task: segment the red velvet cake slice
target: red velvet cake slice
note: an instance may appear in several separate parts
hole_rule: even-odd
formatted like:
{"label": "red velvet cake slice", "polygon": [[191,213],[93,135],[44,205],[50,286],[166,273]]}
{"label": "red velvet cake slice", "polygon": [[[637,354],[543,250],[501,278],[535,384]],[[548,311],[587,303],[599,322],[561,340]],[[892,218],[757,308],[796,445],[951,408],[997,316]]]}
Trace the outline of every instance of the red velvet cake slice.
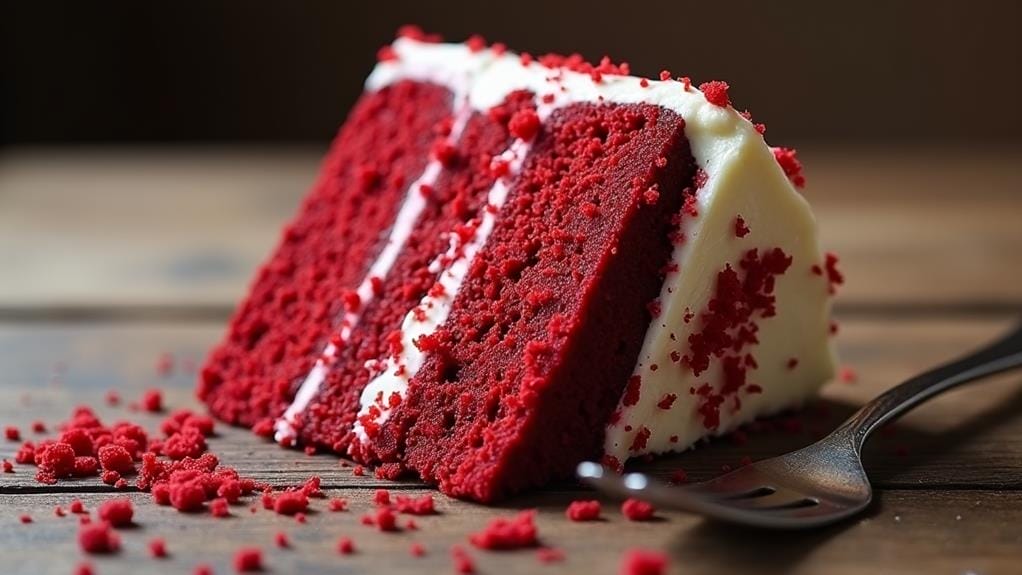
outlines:
{"label": "red velvet cake slice", "polygon": [[438,44],[413,30],[384,50],[361,98],[331,149],[322,176],[204,368],[199,393],[219,417],[275,435],[278,441],[326,448],[375,466],[385,478],[410,470],[455,496],[488,501],[568,475],[580,459],[598,457],[618,468],[634,456],[687,449],[702,437],[721,434],[762,415],[799,405],[833,374],[834,358],[829,339],[830,295],[841,274],[819,251],[813,215],[792,183],[802,184],[793,152],[767,147],[760,128],[730,107],[725,83],[640,79],[606,60],[595,66],[574,57],[512,55],[499,46]]}

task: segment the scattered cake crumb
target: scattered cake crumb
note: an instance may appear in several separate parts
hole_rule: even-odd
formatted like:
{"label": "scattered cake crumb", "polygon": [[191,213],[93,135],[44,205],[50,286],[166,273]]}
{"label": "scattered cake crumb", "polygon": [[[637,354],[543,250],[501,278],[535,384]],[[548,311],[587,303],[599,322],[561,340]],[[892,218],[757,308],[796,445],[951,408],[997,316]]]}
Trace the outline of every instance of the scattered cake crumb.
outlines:
{"label": "scattered cake crumb", "polygon": [[168,554],[166,546],[165,540],[161,538],[153,538],[148,543],[149,554],[154,558],[166,558]]}
{"label": "scattered cake crumb", "polygon": [[620,575],[661,575],[666,572],[668,561],[666,554],[658,551],[639,549],[632,549],[625,552],[621,562],[619,571]]}
{"label": "scattered cake crumb", "polygon": [[120,548],[120,542],[119,538],[112,528],[110,524],[106,522],[97,522],[81,525],[78,534],[78,542],[83,551],[94,554],[114,553]]}
{"label": "scattered cake crumb", "polygon": [[546,564],[555,563],[563,561],[565,557],[563,552],[560,549],[548,547],[542,547],[537,550],[537,559],[542,563]]}
{"label": "scattered cake crumb", "polygon": [[633,498],[629,498],[624,501],[621,508],[622,514],[631,521],[647,521],[653,518],[655,513],[655,508],[649,503]]}
{"label": "scattered cake crumb", "polygon": [[513,549],[536,546],[538,542],[537,537],[537,530],[534,523],[535,510],[525,510],[510,518],[499,517],[491,520],[484,529],[471,535],[469,539],[471,543],[477,547],[485,549]]}
{"label": "scattered cake crumb", "polygon": [[235,554],[233,562],[236,572],[254,572],[261,571],[263,567],[262,553],[261,549],[253,547],[240,548]]}
{"label": "scattered cake crumb", "polygon": [[454,565],[454,569],[457,574],[463,575],[467,575],[475,573],[475,567],[474,562],[470,554],[461,546],[456,545],[451,548],[451,555]]}
{"label": "scattered cake crumb", "polygon": [[601,503],[597,500],[577,500],[571,502],[567,508],[566,513],[567,517],[573,521],[581,522],[584,521],[594,521],[600,519]]}
{"label": "scattered cake crumb", "polygon": [[131,525],[134,512],[131,500],[123,498],[121,499],[113,499],[103,502],[98,509],[98,517],[102,520],[107,522],[114,527],[123,527]]}

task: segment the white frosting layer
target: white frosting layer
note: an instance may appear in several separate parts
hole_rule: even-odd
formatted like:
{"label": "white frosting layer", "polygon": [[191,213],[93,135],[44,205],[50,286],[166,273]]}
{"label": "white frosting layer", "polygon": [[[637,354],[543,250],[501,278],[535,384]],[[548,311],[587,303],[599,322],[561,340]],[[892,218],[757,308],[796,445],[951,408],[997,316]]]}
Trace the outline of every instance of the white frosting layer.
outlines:
{"label": "white frosting layer", "polygon": [[[426,356],[414,342],[422,336],[431,334],[446,321],[456,296],[477,253],[485,244],[496,223],[496,215],[505,202],[508,194],[508,177],[496,181],[487,194],[487,207],[482,210],[482,217],[474,221],[475,229],[471,240],[463,244],[458,234],[450,233],[450,245],[446,253],[435,259],[430,266],[430,271],[438,274],[438,287],[422,298],[417,308],[408,312],[401,325],[401,352],[385,359],[380,366],[372,366],[382,371],[372,379],[361,395],[359,419],[354,426],[354,433],[363,443],[369,440],[361,419],[372,412],[372,419],[378,424],[383,424],[389,417],[391,410],[389,398],[395,393],[403,399],[410,381],[422,366]],[[530,148],[527,142],[516,140],[500,158],[509,164],[509,177],[517,173]]]}
{"label": "white frosting layer", "polygon": [[[420,215],[429,202],[421,190],[422,186],[433,186],[443,171],[443,165],[436,159],[430,159],[419,177],[408,186],[392,227],[382,250],[357,288],[360,304],[358,310],[345,312],[340,325],[339,336],[341,342],[347,342],[353,329],[361,319],[361,310],[376,297],[372,281],[386,278],[411,234]],[[335,343],[329,343],[299,388],[292,402],[275,424],[275,439],[279,442],[287,442],[295,437],[294,421],[296,416],[305,410],[318,392],[338,351]],[[443,84],[451,89],[456,108],[448,140],[452,142],[459,138],[472,113],[468,105],[466,88],[472,82],[462,71],[448,70]]]}
{"label": "white frosting layer", "polygon": [[[709,104],[701,92],[674,81],[648,81],[628,76],[604,75],[599,83],[587,75],[533,64],[525,65],[513,54],[498,55],[489,50],[473,52],[463,45],[427,44],[401,38],[393,45],[398,59],[379,63],[366,82],[370,91],[407,78],[449,86],[464,95],[471,109],[484,111],[500,103],[515,90],[528,90],[552,100],[537,99],[543,119],[557,108],[580,102],[643,103],[665,107],[684,117],[686,135],[697,166],[708,174],[707,182],[698,193],[699,217],[685,217],[681,230],[687,239],[671,256],[680,271],[668,274],[660,294],[662,312],[650,325],[634,373],[643,381],[638,403],[619,406],[620,422],[607,428],[606,452],[622,461],[638,454],[683,449],[708,434],[696,414],[697,400],[687,392],[697,381],[669,357],[698,325],[698,318],[685,324],[686,311],[702,312],[714,288],[717,274],[728,262],[735,268],[745,250],[781,248],[795,259],[791,268],[776,281],[778,316],[759,320],[759,344],[750,349],[760,366],[749,371],[749,381],[763,387],[763,393],[742,397],[743,407],[736,414],[722,408],[719,434],[757,416],[799,404],[833,374],[834,358],[828,335],[829,300],[825,281],[808,270],[821,261],[813,218],[805,201],[791,186],[758,131],[731,108]],[[361,416],[377,408],[376,422],[386,421],[391,393],[403,398],[408,382],[425,359],[413,342],[443,323],[474,255],[484,244],[494,223],[495,209],[483,210],[473,239],[460,247],[452,240],[451,250],[435,259],[433,270],[439,272],[440,294],[425,296],[416,310],[410,310],[402,325],[402,352],[373,367],[379,371],[362,395]],[[506,181],[499,181],[490,192],[488,202],[498,208],[507,196]],[[529,147],[519,140],[511,147],[512,170],[517,170]],[[652,432],[645,448],[633,452],[628,449],[641,426]],[[697,382],[720,386],[720,367],[714,364]],[[742,215],[752,232],[742,239],[734,235],[735,216]],[[656,406],[667,392],[678,396],[669,411]],[[800,362],[793,371],[786,366],[792,356]],[[366,442],[365,430],[356,424],[357,437]]]}

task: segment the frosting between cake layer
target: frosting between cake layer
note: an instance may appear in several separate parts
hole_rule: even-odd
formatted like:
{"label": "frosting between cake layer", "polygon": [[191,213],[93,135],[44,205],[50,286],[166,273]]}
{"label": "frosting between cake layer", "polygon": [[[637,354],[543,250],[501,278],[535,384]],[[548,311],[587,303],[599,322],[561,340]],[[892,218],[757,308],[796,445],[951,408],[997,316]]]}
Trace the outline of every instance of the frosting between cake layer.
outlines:
{"label": "frosting between cake layer", "polygon": [[[439,160],[432,158],[425,167],[421,175],[409,185],[383,248],[356,290],[360,303],[356,311],[346,311],[342,319],[338,336],[341,343],[348,342],[352,330],[361,318],[361,311],[375,296],[372,280],[386,277],[414,229],[417,220],[429,202],[421,191],[422,186],[434,185],[443,171],[443,166]],[[332,342],[327,345],[296,393],[295,398],[275,424],[275,441],[286,442],[294,438],[296,432],[294,425],[295,417],[305,410],[318,392],[338,351],[337,345]],[[468,104],[466,90],[469,80],[453,73],[443,84],[452,90],[454,103],[456,107],[448,141],[457,141],[471,116],[471,109]]]}
{"label": "frosting between cake layer", "polygon": [[[516,90],[528,90],[537,95],[538,112],[543,120],[555,109],[577,103],[651,104],[670,109],[685,119],[685,133],[696,164],[708,177],[697,195],[699,217],[684,217],[679,231],[686,240],[671,255],[676,271],[667,274],[660,295],[661,310],[648,329],[634,374],[643,382],[637,402],[619,405],[617,422],[607,426],[605,452],[621,460],[644,453],[683,449],[708,433],[721,433],[758,415],[798,404],[833,374],[833,354],[827,335],[829,304],[825,282],[808,271],[822,260],[817,250],[815,224],[806,202],[792,187],[754,126],[731,108],[711,104],[700,91],[675,81],[649,81],[629,76],[603,75],[599,82],[585,74],[521,61],[517,55],[473,50],[458,44],[433,44],[399,38],[392,47],[396,58],[379,63],[367,81],[366,90],[376,90],[398,81],[410,79],[447,86],[464,97],[470,110],[487,111]],[[707,431],[696,416],[697,399],[688,392],[698,382],[670,357],[698,324],[698,318],[685,323],[687,313],[697,314],[708,304],[717,272],[727,264],[737,266],[742,253],[752,248],[781,248],[795,260],[791,270],[777,280],[778,316],[759,320],[758,368],[750,370],[750,379],[766,391],[741,398],[746,405],[737,413],[722,413],[720,425]],[[508,189],[505,180],[494,184],[472,240],[462,246],[452,239],[451,250],[436,259],[430,271],[439,272],[440,295],[426,295],[415,310],[410,310],[402,325],[403,352],[370,367],[376,375],[362,394],[360,414],[380,423],[386,420],[392,393],[400,400],[423,358],[413,341],[437,328],[444,320],[476,252],[483,246]],[[290,418],[301,411],[317,389],[328,367],[324,361],[316,378],[311,374],[288,412]],[[528,144],[518,139],[510,148],[512,177],[528,151]],[[733,221],[740,214],[752,230],[746,238],[734,237]],[[720,382],[720,365],[715,361],[699,381]],[[777,365],[791,356],[790,349],[799,350],[797,370]],[[648,438],[639,449],[631,449],[639,429],[647,429]],[[671,410],[657,407],[663,395],[676,394]],[[357,438],[364,442],[369,439],[361,422],[354,427]]]}

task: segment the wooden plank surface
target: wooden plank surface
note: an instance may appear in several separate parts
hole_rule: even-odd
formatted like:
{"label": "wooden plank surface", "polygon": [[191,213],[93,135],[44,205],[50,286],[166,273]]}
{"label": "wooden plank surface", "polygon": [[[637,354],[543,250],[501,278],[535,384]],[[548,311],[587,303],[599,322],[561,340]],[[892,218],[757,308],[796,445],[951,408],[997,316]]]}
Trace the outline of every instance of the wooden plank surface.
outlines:
{"label": "wooden plank surface", "polygon": [[[0,154],[0,266],[6,271],[0,286],[0,306],[18,308],[205,306],[224,315],[240,297],[255,265],[262,260],[313,178],[322,150],[315,148],[279,149],[196,148],[144,149],[16,150]],[[848,280],[838,305],[902,307],[965,303],[1022,308],[1022,294],[1016,279],[1022,264],[1022,227],[1010,214],[1018,212],[1022,190],[1021,153],[1013,152],[962,153],[957,151],[807,149],[803,153],[809,182],[806,193],[820,221],[823,245],[840,254]]]}
{"label": "wooden plank surface", "polygon": [[[621,553],[634,546],[668,551],[675,575],[732,573],[877,575],[950,573],[1015,574],[1022,559],[1022,538],[1017,527],[1022,521],[1022,493],[1015,491],[883,491],[876,505],[861,519],[830,528],[800,533],[772,533],[708,524],[688,515],[661,511],[657,522],[627,522],[612,503],[604,502],[604,521],[587,523],[568,522],[563,513],[564,503],[574,495],[554,492],[534,493],[515,503],[539,510],[536,522],[542,544],[564,551],[563,563],[540,564],[535,551],[485,553],[465,545],[465,534],[480,529],[494,514],[512,512],[439,501],[440,515],[416,518],[419,530],[384,535],[358,523],[362,512],[371,508],[371,490],[329,490],[328,495],[348,497],[353,511],[312,513],[305,525],[264,510],[252,513],[244,506],[231,509],[236,517],[219,520],[151,505],[146,494],[134,494],[138,527],[122,531],[124,547],[116,556],[87,557],[102,575],[156,572],[188,574],[197,563],[211,564],[219,574],[232,573],[231,556],[241,546],[261,546],[269,573],[453,573],[449,552],[452,545],[463,545],[476,562],[478,573],[616,573]],[[16,496],[0,495],[0,545],[3,549],[4,573],[67,575],[82,557],[75,544],[76,518],[54,518],[53,508],[79,498],[89,510],[108,497],[100,494],[41,494]],[[166,539],[170,558],[158,562],[148,557],[145,544],[154,536]],[[358,553],[343,558],[333,550],[340,536],[352,537]],[[290,549],[276,549],[272,537],[281,530],[294,543]],[[422,559],[409,556],[411,543],[420,542],[428,552]],[[16,519],[24,512],[33,515],[34,523],[22,526]]]}
{"label": "wooden plank surface", "polygon": [[[259,440],[244,431],[220,426],[210,449],[243,474],[282,487],[299,484],[312,474],[319,474],[332,494],[352,498],[353,513],[332,514],[319,507],[306,526],[262,510],[254,514],[239,506],[228,530],[209,516],[190,516],[152,505],[146,494],[137,495],[140,528],[125,533],[126,549],[120,556],[96,561],[103,573],[124,573],[151,565],[143,547],[149,537],[164,536],[173,548],[189,550],[160,565],[168,572],[186,572],[195,561],[208,561],[226,573],[232,551],[242,544],[262,545],[274,572],[363,572],[384,561],[388,572],[450,572],[449,548],[493,518],[523,508],[540,508],[539,524],[544,543],[563,549],[568,558],[563,564],[543,566],[542,572],[614,573],[619,555],[627,548],[639,546],[668,550],[681,573],[747,572],[754,568],[777,573],[860,573],[965,572],[996,573],[1022,559],[1019,530],[1009,527],[1022,519],[1022,376],[1015,374],[956,391],[927,404],[872,441],[865,461],[881,497],[869,515],[834,529],[794,536],[718,528],[681,514],[661,513],[663,521],[652,524],[624,523],[613,502],[605,500],[606,522],[575,525],[562,517],[568,501],[595,495],[570,482],[512,499],[495,509],[437,497],[443,514],[423,520],[421,532],[385,536],[357,523],[374,486],[418,493],[416,482],[395,483],[355,476],[332,455],[306,456]],[[7,324],[0,325],[0,421],[19,425],[26,433],[30,422],[42,418],[51,428],[78,402],[94,405],[106,421],[126,417],[155,428],[161,417],[102,404],[107,389],[118,389],[127,403],[152,386],[164,389],[169,407],[192,407],[190,365],[221,331],[217,323]],[[1010,324],[1004,319],[981,318],[844,320],[839,341],[844,360],[858,371],[857,382],[829,384],[820,404],[795,416],[803,430],[754,432],[744,444],[726,437],[685,453],[634,466],[664,476],[681,467],[694,479],[709,477],[747,457],[757,460],[806,444],[868,398],[910,374],[986,340]],[[31,468],[18,466],[14,475],[0,474],[0,551],[17,572],[66,573],[81,556],[75,547],[73,519],[52,517],[52,507],[79,496],[92,507],[114,491],[93,478],[46,487],[33,481]],[[498,554],[473,551],[482,572],[533,572],[541,567],[533,552]],[[339,535],[353,536],[363,552],[346,560],[335,556],[331,547]],[[272,538],[277,529],[287,531],[296,544],[291,552],[272,548]],[[172,352],[177,369],[167,377],[154,369],[158,356]],[[413,559],[407,551],[414,540],[431,550],[427,559]],[[59,558],[39,563],[38,555],[51,545]],[[10,457],[17,444],[0,442],[0,457]],[[25,527],[16,520],[23,511],[39,520]]]}
{"label": "wooden plank surface", "polygon": [[[420,520],[422,530],[385,536],[358,523],[375,487],[421,492],[418,482],[393,483],[355,475],[335,457],[283,450],[242,430],[219,426],[210,448],[243,474],[277,486],[290,486],[317,473],[331,494],[350,498],[354,512],[331,514],[318,502],[307,526],[262,510],[237,507],[226,525],[205,515],[187,515],[153,505],[146,494],[128,494],[137,501],[138,527],[124,532],[125,550],[115,557],[91,558],[99,573],[188,572],[201,560],[228,574],[231,552],[244,543],[263,547],[270,572],[452,572],[449,549],[492,518],[535,506],[542,543],[565,550],[565,562],[541,566],[534,552],[488,553],[470,549],[482,573],[615,573],[622,551],[633,546],[660,549],[671,555],[674,573],[1013,573],[1022,559],[1022,374],[1010,374],[951,392],[918,409],[871,441],[864,458],[879,499],[867,515],[833,528],[798,534],[757,532],[713,525],[682,514],[661,513],[658,523],[625,523],[613,502],[605,501],[605,522],[578,525],[563,518],[568,501],[595,494],[567,481],[490,508],[436,497],[442,514]],[[17,424],[30,439],[29,423],[40,418],[52,428],[79,402],[96,406],[104,419],[130,418],[155,429],[161,417],[103,404],[105,392],[116,389],[128,403],[153,386],[164,390],[168,406],[198,408],[192,394],[195,367],[222,331],[224,319],[315,174],[319,149],[146,149],[21,150],[0,152],[0,369],[0,425]],[[858,373],[855,382],[828,384],[820,401],[800,412],[771,420],[745,441],[728,437],[635,467],[663,477],[682,467],[694,480],[710,477],[748,457],[757,460],[807,444],[882,390],[927,367],[974,347],[1007,328],[1022,308],[1022,194],[1018,152],[829,149],[805,154],[809,190],[827,248],[839,252],[849,280],[838,301],[842,361]],[[53,517],[52,508],[77,496],[93,508],[113,490],[92,478],[43,487],[32,479],[33,469],[18,465],[14,474],[0,474],[0,554],[4,573],[68,573],[83,556],[74,544],[75,519]],[[146,540],[166,537],[172,557],[156,564],[145,553]],[[352,536],[361,552],[344,559],[332,551],[338,535]],[[271,538],[281,529],[296,543],[291,551],[274,549]],[[173,374],[158,375],[155,364],[163,352],[175,357]],[[429,555],[415,560],[407,551],[413,541],[424,543]],[[10,457],[18,444],[0,441],[0,457]],[[17,521],[23,512],[36,519],[27,526]]]}

